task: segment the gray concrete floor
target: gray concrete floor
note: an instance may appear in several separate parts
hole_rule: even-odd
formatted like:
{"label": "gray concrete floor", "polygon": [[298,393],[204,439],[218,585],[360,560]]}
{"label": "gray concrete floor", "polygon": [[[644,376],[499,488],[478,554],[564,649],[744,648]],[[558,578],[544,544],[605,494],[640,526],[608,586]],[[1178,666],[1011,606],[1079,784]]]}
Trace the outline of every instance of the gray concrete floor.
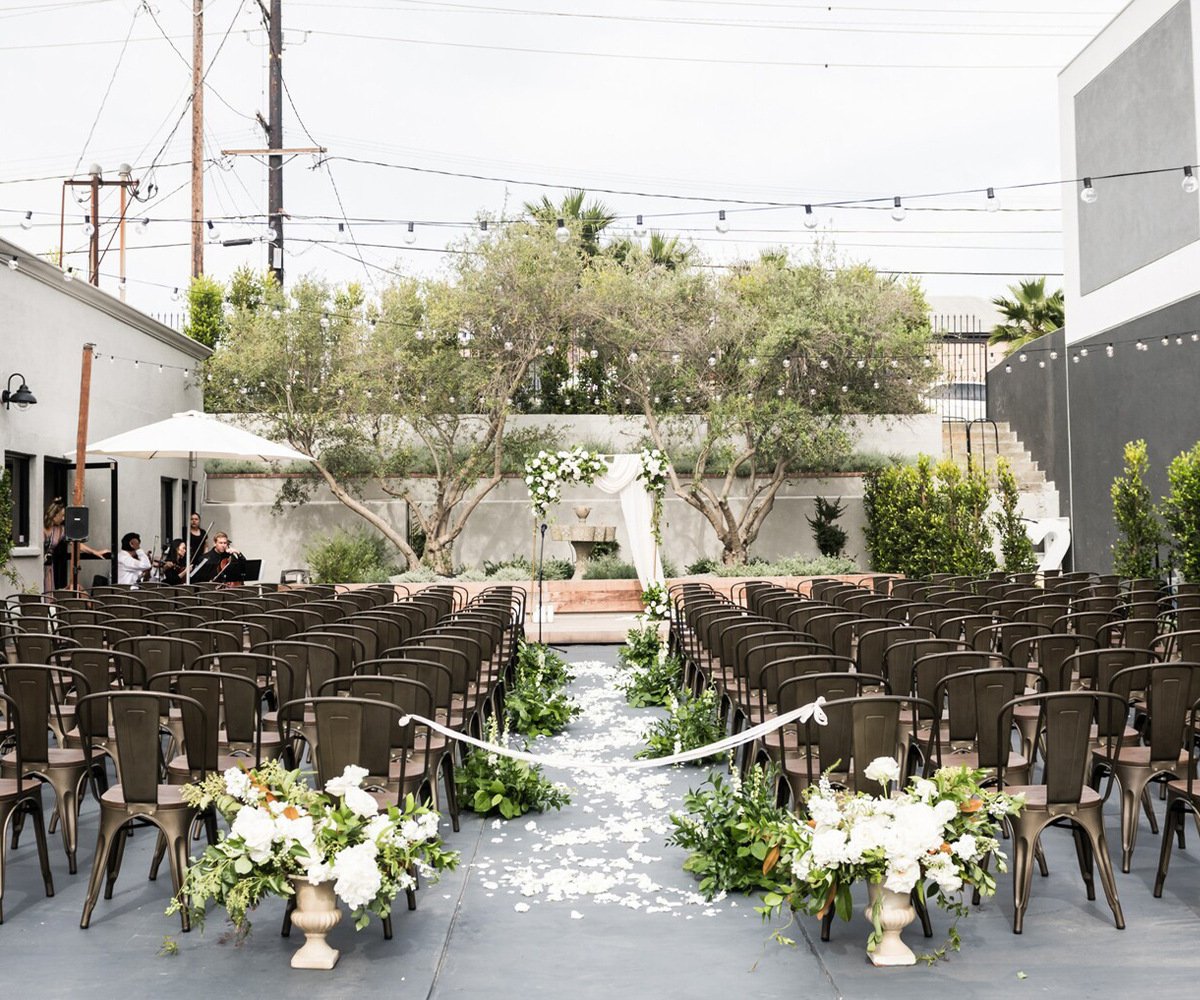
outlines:
{"label": "gray concrete floor", "polygon": [[[69,876],[59,840],[50,844],[57,896],[45,899],[30,835],[9,855],[0,946],[6,975],[20,997],[136,997],[199,990],[212,997],[299,994],[308,997],[610,997],[985,997],[1023,995],[1113,996],[1132,989],[1195,996],[1200,965],[1195,941],[1200,919],[1200,839],[1189,831],[1189,848],[1175,855],[1163,900],[1150,896],[1159,843],[1143,821],[1132,874],[1116,876],[1128,929],[1117,931],[1103,898],[1087,902],[1068,833],[1051,829],[1044,840],[1052,875],[1035,879],[1023,936],[1011,934],[1011,881],[960,925],[964,950],[932,968],[876,970],[865,961],[866,920],[834,923],[832,942],[821,944],[815,922],[805,918],[788,932],[798,943],[789,949],[772,942],[749,897],[731,896],[710,905],[697,897],[678,850],[664,846],[665,817],[704,776],[693,767],[619,776],[549,774],[573,786],[573,803],[559,813],[529,815],[505,824],[464,813],[461,833],[444,835],[463,858],[459,869],[420,891],[417,912],[396,911],[394,941],[384,941],[377,922],[358,934],[345,918],[329,937],[343,955],[334,972],[293,972],[287,962],[300,940],[279,937],[283,902],[272,900],[255,914],[253,935],[241,948],[224,941],[222,914],[215,911],[203,933],[180,934],[177,919],[164,916],[170,882],[145,880],[154,838],[141,830],[130,843],[113,900],[98,902],[89,931],[78,927],[95,835],[97,809],[89,800],[82,816],[79,875]],[[568,658],[581,664],[576,689],[587,710],[562,738],[538,742],[539,749],[605,760],[629,758],[650,712],[629,709],[605,689],[617,648],[574,646]],[[944,940],[948,917],[934,909],[935,945]],[[904,936],[918,952],[927,945],[915,924]],[[1116,808],[1108,809],[1110,845],[1117,842]],[[174,958],[158,954],[168,936],[179,946]]]}

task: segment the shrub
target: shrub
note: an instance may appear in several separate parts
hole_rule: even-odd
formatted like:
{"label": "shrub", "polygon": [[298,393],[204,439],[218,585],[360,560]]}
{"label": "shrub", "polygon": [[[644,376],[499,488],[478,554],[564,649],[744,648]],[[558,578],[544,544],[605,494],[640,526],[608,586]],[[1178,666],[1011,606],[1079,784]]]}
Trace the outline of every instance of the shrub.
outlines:
{"label": "shrub", "polygon": [[[541,812],[548,808],[560,809],[570,802],[570,796],[564,788],[546,779],[539,766],[480,749],[473,749],[462,765],[456,769],[456,782],[459,800],[464,806],[481,815],[498,813],[506,819],[511,819],[532,810]],[[500,735],[494,716],[489,722],[485,738],[488,743],[499,746],[507,746],[509,742],[507,729]]]}
{"label": "shrub", "polygon": [[700,575],[714,573],[718,571],[721,564],[715,559],[708,557],[702,557],[687,566],[686,571],[688,575]]}
{"label": "shrub", "polygon": [[780,872],[783,881],[771,874],[778,857],[779,829],[794,820],[789,811],[775,804],[776,776],[772,768],[755,765],[744,781],[740,781],[733,765],[728,782],[715,771],[699,790],[688,792],[684,800],[686,814],[673,813],[669,816],[674,829],[667,839],[667,843],[691,852],[682,867],[700,880],[699,892],[710,900],[720,891],[778,890],[786,883],[786,865]]}
{"label": "shrub", "polygon": [[936,571],[979,576],[992,570],[996,564],[991,552],[992,536],[985,516],[990,493],[984,474],[972,466],[965,473],[950,461],[940,463],[935,467],[929,456],[921,456],[916,466],[888,468],[865,476],[864,506],[867,518],[866,538],[875,572],[897,572],[913,578],[924,578]]}
{"label": "shrub", "polygon": [[531,737],[555,735],[563,730],[571,719],[580,712],[580,708],[568,699],[565,689],[571,678],[566,661],[544,645],[522,642],[518,654],[513,684],[505,698],[505,708],[509,725],[513,731]]}
{"label": "shrub", "polygon": [[632,564],[621,561],[618,557],[608,556],[589,560],[584,572],[584,580],[604,580],[637,579],[636,569]]}
{"label": "shrub", "polygon": [[373,583],[386,582],[395,571],[389,560],[387,543],[382,537],[365,532],[341,531],[314,542],[305,549],[305,556],[314,581],[318,583]]}
{"label": "shrub", "polygon": [[815,500],[815,517],[805,519],[813,530],[813,537],[822,556],[838,557],[844,549],[847,539],[847,532],[835,523],[845,510],[844,506],[839,500],[832,502],[818,496]]}
{"label": "shrub", "polygon": [[1114,572],[1125,578],[1147,578],[1156,576],[1159,547],[1167,540],[1158,519],[1146,478],[1149,468],[1146,441],[1139,440],[1125,443],[1123,475],[1114,478],[1110,492],[1113,505],[1113,512],[1119,536],[1112,546]]}
{"label": "shrub", "polygon": [[694,697],[686,693],[669,696],[667,702],[668,715],[656,721],[644,735],[647,746],[634,755],[639,759],[665,757],[699,748],[721,740],[724,735],[719,716],[715,691],[711,688]]}
{"label": "shrub", "polygon": [[1164,504],[1164,517],[1173,534],[1172,553],[1175,564],[1188,582],[1200,581],[1200,442],[1190,450],[1181,454],[1171,461],[1168,471],[1170,489]]}
{"label": "shrub", "polygon": [[999,509],[993,516],[993,525],[999,535],[1004,570],[1008,573],[1029,572],[1036,568],[1036,559],[1033,545],[1025,528],[1025,523],[1018,511],[1019,492],[1017,482],[1010,465],[1004,458],[999,458],[997,463],[996,486],[1000,504]]}
{"label": "shrub", "polygon": [[672,694],[678,690],[682,681],[683,664],[677,657],[668,657],[666,644],[660,635],[657,625],[650,624],[643,627],[631,629],[627,634],[625,643],[618,652],[618,662],[627,671],[619,682],[629,704],[634,707],[666,706]]}
{"label": "shrub", "polygon": [[718,566],[714,572],[720,577],[815,576],[831,576],[855,573],[859,571],[857,564],[854,560],[842,557],[820,557],[809,559],[796,556],[772,561],[754,560],[745,564],[729,566]]}

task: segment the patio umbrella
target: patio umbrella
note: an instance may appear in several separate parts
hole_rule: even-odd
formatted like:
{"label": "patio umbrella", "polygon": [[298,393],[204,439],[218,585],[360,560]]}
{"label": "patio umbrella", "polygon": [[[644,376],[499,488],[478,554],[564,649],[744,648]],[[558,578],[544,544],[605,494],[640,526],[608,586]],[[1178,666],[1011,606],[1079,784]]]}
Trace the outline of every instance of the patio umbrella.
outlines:
{"label": "patio umbrella", "polygon": [[[143,426],[87,445],[87,453],[109,456],[146,459],[163,458],[188,458],[190,482],[197,458],[256,459],[267,461],[311,461],[310,457],[286,445],[280,444],[224,422],[209,414],[192,410],[174,414],[171,418]],[[188,580],[191,574],[191,560],[188,564]]]}

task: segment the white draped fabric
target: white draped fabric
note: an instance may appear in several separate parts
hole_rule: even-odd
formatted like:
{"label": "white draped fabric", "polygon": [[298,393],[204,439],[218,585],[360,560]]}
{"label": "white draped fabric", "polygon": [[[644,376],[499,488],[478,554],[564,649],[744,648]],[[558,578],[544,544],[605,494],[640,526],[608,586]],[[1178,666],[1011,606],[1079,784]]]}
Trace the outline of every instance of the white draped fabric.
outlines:
{"label": "white draped fabric", "polygon": [[593,484],[606,494],[618,494],[620,501],[633,562],[643,589],[654,583],[664,581],[661,559],[651,529],[653,510],[653,500],[638,476],[641,470],[641,457],[633,453],[611,456],[607,473]]}

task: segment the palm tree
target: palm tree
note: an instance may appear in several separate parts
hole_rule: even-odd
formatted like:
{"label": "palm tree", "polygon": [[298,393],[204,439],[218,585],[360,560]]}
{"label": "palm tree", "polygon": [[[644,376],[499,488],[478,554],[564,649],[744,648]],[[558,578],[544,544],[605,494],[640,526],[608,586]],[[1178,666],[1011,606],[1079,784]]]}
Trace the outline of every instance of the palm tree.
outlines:
{"label": "palm tree", "polygon": [[1007,322],[995,326],[989,339],[990,344],[1009,343],[1008,354],[1029,342],[1064,326],[1065,310],[1063,291],[1060,289],[1047,296],[1045,289],[1046,277],[1041,278],[1024,280],[1008,288],[1014,298],[997,297],[991,301],[1000,311]]}
{"label": "palm tree", "polygon": [[585,256],[590,259],[600,253],[599,234],[615,220],[616,215],[609,207],[598,201],[585,205],[586,193],[583,189],[573,189],[565,194],[560,204],[556,205],[544,194],[539,202],[526,202],[523,209],[537,221],[556,226],[559,220],[580,222],[580,245]]}

